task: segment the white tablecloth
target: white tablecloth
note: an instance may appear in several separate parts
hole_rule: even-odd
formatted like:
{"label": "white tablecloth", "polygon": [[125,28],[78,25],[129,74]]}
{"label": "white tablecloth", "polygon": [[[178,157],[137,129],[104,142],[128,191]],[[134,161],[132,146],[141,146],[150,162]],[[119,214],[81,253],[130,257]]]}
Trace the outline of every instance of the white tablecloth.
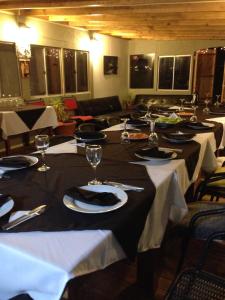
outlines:
{"label": "white tablecloth", "polygon": [[[5,233],[0,235],[0,255],[1,259],[0,278],[0,299],[5,300],[9,298],[25,291],[29,293],[32,298],[36,300],[55,300],[59,298],[68,280],[73,277],[89,273],[107,266],[125,257],[125,254],[111,232],[104,230],[95,230],[91,231],[77,231],[55,232],[48,233],[44,232],[12,233]],[[163,237],[168,220],[179,221],[187,211],[187,207],[183,196],[188,187],[204,164],[209,168],[213,169],[215,167],[214,160],[208,159],[208,157],[215,157],[213,152],[215,145],[214,135],[210,133],[196,135],[196,140],[201,143],[200,157],[199,162],[196,167],[197,169],[192,180],[189,180],[184,160],[182,159],[156,164],[149,162],[138,162],[144,164],[156,188],[156,195],[146,222],[139,244],[139,251],[144,251],[151,248],[159,247]],[[54,147],[54,151],[59,152],[62,146]]]}
{"label": "white tablecloth", "polygon": [[12,111],[6,111],[0,112],[1,114],[1,122],[0,127],[2,130],[2,135],[3,139],[7,139],[10,136],[19,134],[42,128],[52,127],[54,128],[58,126],[57,116],[55,111],[53,107],[51,106],[47,106],[44,111],[31,129],[26,125],[16,112]]}

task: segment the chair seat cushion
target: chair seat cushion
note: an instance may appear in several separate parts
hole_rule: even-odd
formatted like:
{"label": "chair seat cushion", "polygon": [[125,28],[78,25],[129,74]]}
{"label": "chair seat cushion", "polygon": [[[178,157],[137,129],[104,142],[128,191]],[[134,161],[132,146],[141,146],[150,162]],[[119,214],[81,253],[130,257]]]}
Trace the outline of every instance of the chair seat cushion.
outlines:
{"label": "chair seat cushion", "polygon": [[[222,213],[222,214],[210,216],[202,217],[196,222],[196,224],[194,232],[194,237],[198,239],[206,239],[209,235],[218,230],[224,230],[225,226],[225,213]],[[195,202],[188,205],[189,210],[188,214],[184,217],[180,224],[176,225],[179,227],[183,227],[183,229],[187,229],[191,219],[196,213],[203,211],[213,210],[216,209],[225,208],[225,204],[206,203],[198,201],[199,202]]]}
{"label": "chair seat cushion", "polygon": [[[225,188],[225,179],[220,179],[222,180],[218,180],[214,182],[208,183],[208,186],[223,187]],[[221,173],[225,173],[225,167],[222,167],[218,168],[215,172],[216,174]]]}
{"label": "chair seat cushion", "polygon": [[88,121],[93,119],[93,116],[70,116],[71,121],[72,120],[81,119],[83,121]]}

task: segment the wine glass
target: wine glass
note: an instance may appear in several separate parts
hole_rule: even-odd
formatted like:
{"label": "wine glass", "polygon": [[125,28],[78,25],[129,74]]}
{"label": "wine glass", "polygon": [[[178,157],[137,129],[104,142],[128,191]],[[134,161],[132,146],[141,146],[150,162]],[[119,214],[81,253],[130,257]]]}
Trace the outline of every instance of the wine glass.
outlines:
{"label": "wine glass", "polygon": [[216,95],[216,103],[215,101],[214,106],[219,107],[220,105],[220,95]]}
{"label": "wine glass", "polygon": [[208,113],[209,113],[210,110],[209,109],[208,105],[210,101],[209,98],[206,98],[204,102],[205,104],[205,109],[204,107],[203,112]]}
{"label": "wine glass", "polygon": [[183,98],[181,98],[180,101],[181,104],[180,105],[179,111],[184,111],[184,105],[185,99]]}
{"label": "wine glass", "polygon": [[101,160],[102,156],[102,147],[99,145],[87,145],[86,148],[86,156],[87,160],[90,164],[92,167],[94,171],[94,179],[89,182],[88,181],[88,185],[95,185],[102,184],[102,182],[98,180],[97,179],[96,173],[96,169]]}
{"label": "wine glass", "polygon": [[38,169],[38,171],[44,172],[50,169],[50,167],[46,165],[45,160],[45,152],[49,146],[49,136],[47,135],[36,135],[35,138],[35,144],[37,149],[41,151],[42,159],[42,167],[41,165]]}
{"label": "wine glass", "polygon": [[125,121],[124,122],[124,128],[121,134],[121,144],[125,144],[130,143],[129,134],[129,132],[127,130],[127,121],[130,120],[126,118],[121,120]]}
{"label": "wine glass", "polygon": [[155,120],[153,119],[151,119],[149,120],[150,124],[150,133],[148,138],[148,142],[149,146],[153,148],[153,147],[157,147],[158,145],[158,136],[156,132],[155,131]]}
{"label": "wine glass", "polygon": [[152,103],[150,102],[148,102],[147,106],[147,110],[144,116],[145,120],[146,118],[147,120],[151,118],[151,110],[150,110],[152,106]]}
{"label": "wine glass", "polygon": [[197,105],[193,105],[192,107],[193,111],[193,115],[190,117],[190,121],[193,122],[197,122],[197,116],[196,111],[198,107]]}

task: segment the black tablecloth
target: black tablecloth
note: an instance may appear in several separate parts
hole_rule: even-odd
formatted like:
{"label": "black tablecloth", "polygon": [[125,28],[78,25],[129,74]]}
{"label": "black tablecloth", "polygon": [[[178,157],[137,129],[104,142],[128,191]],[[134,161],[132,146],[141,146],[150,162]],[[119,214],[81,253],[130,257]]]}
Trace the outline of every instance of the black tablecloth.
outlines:
{"label": "black tablecloth", "polygon": [[[144,227],[145,221],[155,195],[155,188],[146,171],[145,167],[124,162],[107,159],[103,159],[97,171],[98,175],[101,180],[114,180],[138,186],[144,187],[144,191],[140,192],[128,191],[128,201],[124,206],[117,210],[101,214],[84,214],[73,211],[64,206],[63,201],[63,197],[66,190],[74,186],[79,186],[86,185],[89,180],[93,178],[93,171],[83,155],[69,154],[64,154],[60,155],[47,155],[47,164],[52,167],[48,172],[44,173],[36,171],[36,166],[31,168],[18,171],[11,173],[11,179],[1,181],[0,193],[9,193],[15,201],[15,205],[14,210],[28,210],[43,204],[48,204],[47,211],[43,214],[20,225],[9,231],[11,232],[32,231],[52,231],[105,229],[112,230],[115,236],[129,258],[133,258],[137,252],[137,248],[139,239]],[[6,217],[1,219],[1,225],[6,221]]]}

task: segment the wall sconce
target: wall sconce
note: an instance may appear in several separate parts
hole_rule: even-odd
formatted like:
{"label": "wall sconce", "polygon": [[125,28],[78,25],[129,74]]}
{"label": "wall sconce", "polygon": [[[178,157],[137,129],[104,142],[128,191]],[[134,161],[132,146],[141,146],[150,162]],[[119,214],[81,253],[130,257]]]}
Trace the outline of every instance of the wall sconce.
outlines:
{"label": "wall sconce", "polygon": [[19,27],[17,41],[17,55],[19,59],[20,60],[24,61],[30,60],[31,56],[30,39],[31,32],[29,27],[22,23],[23,24],[19,24]]}
{"label": "wall sconce", "polygon": [[31,36],[31,32],[30,27],[29,27],[24,23],[18,23],[18,33],[16,45],[17,51],[17,56],[19,60],[20,65],[20,69],[22,78],[24,78],[29,77],[30,71],[30,67],[31,49],[30,44]]}

